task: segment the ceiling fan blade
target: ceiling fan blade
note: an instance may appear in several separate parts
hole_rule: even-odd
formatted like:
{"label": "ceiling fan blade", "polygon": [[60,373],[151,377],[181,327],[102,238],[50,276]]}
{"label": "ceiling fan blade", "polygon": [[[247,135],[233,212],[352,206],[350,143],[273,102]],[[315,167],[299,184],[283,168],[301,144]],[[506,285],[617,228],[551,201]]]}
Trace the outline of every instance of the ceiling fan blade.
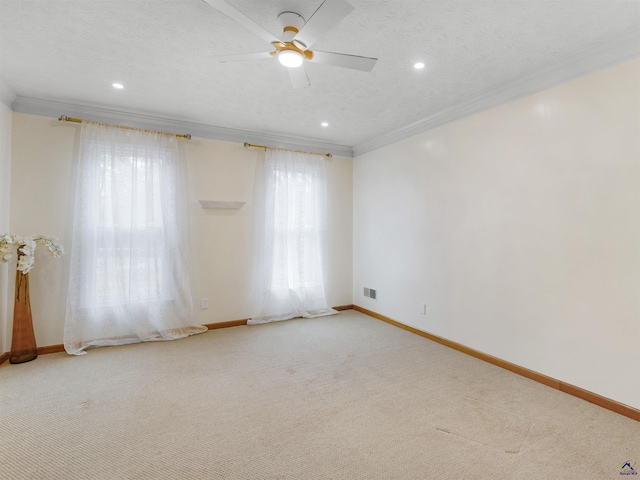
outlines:
{"label": "ceiling fan blade", "polygon": [[224,0],[201,0],[223,13],[240,24],[248,30],[270,43],[275,41],[279,41],[279,39],[232,6]]}
{"label": "ceiling fan blade", "polygon": [[349,14],[355,8],[344,0],[325,0],[304,25],[295,38],[305,44],[308,49],[311,45],[316,41],[326,32],[335,26],[341,20]]}
{"label": "ceiling fan blade", "polygon": [[293,68],[287,68],[292,85],[294,89],[306,87],[310,86],[309,80],[305,70],[303,66]]}
{"label": "ceiling fan blade", "polygon": [[217,56],[213,57],[213,60],[222,63],[241,61],[255,60],[268,59],[273,58],[270,52],[261,52],[259,53],[237,54],[231,55],[227,55]]}
{"label": "ceiling fan blade", "polygon": [[336,66],[370,72],[376,64],[377,60],[376,58],[358,56],[343,54],[329,52],[315,51],[314,49],[312,59],[308,61],[316,63]]}

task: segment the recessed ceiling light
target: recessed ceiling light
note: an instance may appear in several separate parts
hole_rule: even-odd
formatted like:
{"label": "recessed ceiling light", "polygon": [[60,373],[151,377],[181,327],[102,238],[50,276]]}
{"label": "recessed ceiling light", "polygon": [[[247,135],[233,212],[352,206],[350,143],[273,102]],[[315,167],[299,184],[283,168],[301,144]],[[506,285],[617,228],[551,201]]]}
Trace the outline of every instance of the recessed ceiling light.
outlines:
{"label": "recessed ceiling light", "polygon": [[414,68],[417,69],[423,69],[425,66],[426,65],[422,62],[418,62],[414,64]]}
{"label": "recessed ceiling light", "polygon": [[327,127],[329,126],[328,122],[322,122],[321,125],[323,127]]}
{"label": "recessed ceiling light", "polygon": [[112,86],[117,89],[122,89],[124,88],[123,84],[117,83],[113,83]]}

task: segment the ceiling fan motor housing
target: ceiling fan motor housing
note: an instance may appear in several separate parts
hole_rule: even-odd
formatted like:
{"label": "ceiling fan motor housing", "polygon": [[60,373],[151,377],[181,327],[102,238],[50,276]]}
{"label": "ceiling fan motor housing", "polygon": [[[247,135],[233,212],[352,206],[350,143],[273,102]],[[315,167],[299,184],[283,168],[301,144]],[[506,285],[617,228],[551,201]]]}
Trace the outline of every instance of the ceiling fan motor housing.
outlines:
{"label": "ceiling fan motor housing", "polygon": [[291,41],[295,36],[302,28],[304,26],[305,22],[304,18],[300,15],[294,12],[287,11],[279,14],[277,18],[279,22],[283,29],[283,36],[282,40],[286,42]]}
{"label": "ceiling fan motor housing", "polygon": [[287,11],[279,14],[278,19],[283,29],[282,37],[282,41],[272,43],[277,50],[272,54],[277,55],[280,62],[287,67],[296,67],[301,65],[304,60],[309,60],[313,58],[313,52],[307,49],[305,44],[294,39],[305,23],[304,17],[294,12]]}

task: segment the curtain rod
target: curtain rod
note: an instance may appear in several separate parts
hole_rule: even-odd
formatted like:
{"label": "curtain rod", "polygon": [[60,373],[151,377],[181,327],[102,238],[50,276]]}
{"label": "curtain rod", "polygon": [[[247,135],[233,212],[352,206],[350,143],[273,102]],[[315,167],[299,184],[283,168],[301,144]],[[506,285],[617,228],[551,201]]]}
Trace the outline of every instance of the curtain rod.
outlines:
{"label": "curtain rod", "polygon": [[268,146],[252,144],[245,141],[244,146],[245,148],[254,147],[252,148],[271,149],[280,150],[314,155],[318,155],[325,156],[331,158],[333,155],[330,153],[321,153],[311,152],[300,150],[292,150],[283,148]]}
{"label": "curtain rod", "polygon": [[[152,133],[175,136],[175,137],[190,140],[192,135],[188,134],[177,134],[146,129],[138,128],[127,126],[112,124],[104,124],[106,125],[117,128],[147,132]],[[94,122],[81,119],[77,118],[70,117],[62,115],[57,119],[60,121],[79,123],[87,122],[94,123],[101,123],[99,122]]]}

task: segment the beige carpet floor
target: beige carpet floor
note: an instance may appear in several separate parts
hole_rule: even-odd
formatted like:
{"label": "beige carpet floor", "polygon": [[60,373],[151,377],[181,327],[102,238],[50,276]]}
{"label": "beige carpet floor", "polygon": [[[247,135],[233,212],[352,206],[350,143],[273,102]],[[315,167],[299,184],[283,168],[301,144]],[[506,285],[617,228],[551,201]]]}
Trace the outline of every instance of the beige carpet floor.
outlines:
{"label": "beige carpet floor", "polygon": [[524,479],[531,480],[640,478],[620,476],[620,466],[627,461],[640,463],[640,423],[526,379],[357,312],[347,310],[336,316],[216,330],[182,340],[96,349],[81,357],[53,353],[21,365],[3,364],[0,369],[0,479]]}

